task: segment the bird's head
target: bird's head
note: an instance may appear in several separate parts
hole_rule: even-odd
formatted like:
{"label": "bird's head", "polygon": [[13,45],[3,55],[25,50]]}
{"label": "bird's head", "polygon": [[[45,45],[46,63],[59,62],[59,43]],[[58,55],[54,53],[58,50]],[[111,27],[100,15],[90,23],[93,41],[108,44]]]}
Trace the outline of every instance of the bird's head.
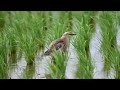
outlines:
{"label": "bird's head", "polygon": [[62,35],[64,36],[75,35],[77,35],[70,32],[66,32]]}

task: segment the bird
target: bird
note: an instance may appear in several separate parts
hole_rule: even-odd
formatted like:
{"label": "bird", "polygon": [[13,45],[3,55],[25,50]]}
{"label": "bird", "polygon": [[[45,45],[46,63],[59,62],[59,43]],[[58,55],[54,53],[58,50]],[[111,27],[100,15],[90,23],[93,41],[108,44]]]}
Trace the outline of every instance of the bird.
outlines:
{"label": "bird", "polygon": [[54,50],[60,50],[61,52],[65,52],[66,51],[69,44],[69,36],[72,35],[77,35],[69,32],[65,32],[61,37],[51,42],[47,50],[48,51],[45,51],[44,55],[46,56],[47,55],[51,55],[52,54]]}

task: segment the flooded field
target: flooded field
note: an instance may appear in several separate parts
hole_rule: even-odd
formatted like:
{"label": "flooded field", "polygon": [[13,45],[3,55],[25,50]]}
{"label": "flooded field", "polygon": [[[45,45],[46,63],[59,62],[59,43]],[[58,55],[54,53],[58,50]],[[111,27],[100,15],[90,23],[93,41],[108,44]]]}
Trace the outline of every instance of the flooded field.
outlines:
{"label": "flooded field", "polygon": [[[42,12],[44,11],[35,12],[37,11],[26,12],[28,11],[20,12],[11,11],[7,12],[0,11],[0,35],[1,33],[0,40],[0,62],[1,64],[0,69],[1,73],[0,75],[0,79],[57,79],[119,79],[120,77],[119,73],[120,69],[119,65],[120,55],[120,33],[119,20],[120,16],[118,12],[106,12],[108,11],[100,12],[84,11],[74,12],[70,11],[66,12],[48,11]],[[62,36],[64,32],[72,32],[77,34],[69,37],[69,46],[67,47],[67,51],[61,54],[60,52],[53,52],[53,54],[45,56],[44,53],[48,48],[49,44],[54,40],[58,39]]]}

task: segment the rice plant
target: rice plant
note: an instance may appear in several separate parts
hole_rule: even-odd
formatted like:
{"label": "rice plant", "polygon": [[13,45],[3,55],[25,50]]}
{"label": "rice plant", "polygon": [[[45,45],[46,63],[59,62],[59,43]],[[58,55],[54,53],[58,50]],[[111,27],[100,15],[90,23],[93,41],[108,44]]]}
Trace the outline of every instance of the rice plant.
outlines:
{"label": "rice plant", "polygon": [[[47,42],[46,42],[49,46],[50,42],[51,42],[56,39],[60,38],[64,32],[68,31],[72,31],[69,29],[72,29],[67,26],[72,23],[71,20],[71,16],[72,18],[71,13],[72,12],[60,12],[60,14],[58,18],[57,17],[55,21],[53,18],[52,26],[53,27],[49,28],[48,34],[46,35],[48,35],[46,39]],[[53,53],[53,57],[52,59],[54,63],[50,64],[50,70],[51,74],[50,72],[51,78],[60,78],[58,79],[62,78],[65,78],[65,69],[66,65],[64,65],[64,62],[67,62],[67,57],[69,57],[65,54],[62,54],[58,52],[54,54]],[[69,18],[70,15],[70,20]]]}
{"label": "rice plant", "polygon": [[83,13],[79,13],[79,15],[80,17],[74,21],[74,23],[76,22],[79,24],[77,25],[76,26],[76,30],[77,36],[73,45],[75,46],[78,56],[79,63],[78,65],[78,69],[76,75],[77,77],[83,79],[88,78],[92,78],[93,74],[92,76],[93,72],[93,68],[90,56],[89,49],[89,44],[92,34],[95,30],[94,23],[95,25],[94,20],[94,12],[81,12]]}
{"label": "rice plant", "polygon": [[[46,31],[47,35],[46,40],[46,44],[50,44],[50,42],[56,39],[61,37],[61,35],[65,32],[70,31],[72,30],[68,30],[70,29],[66,26],[70,23],[72,22],[68,20],[70,19],[68,18],[69,14],[68,12],[62,12],[64,11],[60,12],[58,13],[60,13],[58,18],[53,18],[52,27],[48,29],[47,33]],[[53,14],[54,14],[54,13],[53,12]],[[71,16],[71,15],[70,14],[70,16]],[[69,22],[68,23],[68,21],[69,21]]]}
{"label": "rice plant", "polygon": [[[92,65],[91,58],[89,50],[89,44],[94,31],[95,31],[95,24],[96,24],[95,20],[98,19],[98,24],[99,22],[102,32],[103,41],[102,43],[101,52],[103,53],[104,61],[105,61],[104,66],[104,70],[108,75],[109,73],[111,68],[115,68],[114,69],[116,73],[114,78],[120,78],[120,74],[119,63],[120,53],[116,45],[117,24],[120,22],[120,16],[119,12],[111,11],[99,11],[101,12],[95,11],[36,11],[1,11],[0,14],[0,78],[8,78],[7,71],[8,70],[10,65],[15,64],[17,64],[17,61],[21,59],[22,55],[25,59],[27,63],[27,65],[23,78],[27,78],[31,79],[33,76],[35,72],[34,61],[35,63],[35,58],[38,52],[39,51],[44,48],[48,46],[52,41],[61,37],[64,32],[69,32],[67,31],[73,32],[77,34],[72,43],[76,49],[77,55],[79,62],[77,67],[78,67],[76,75],[77,78],[84,79],[89,79],[93,78],[93,69],[94,69]],[[62,53],[58,51],[55,51],[52,55],[51,59],[49,60],[53,61],[49,64],[50,76],[51,78],[56,79],[65,79],[65,73],[66,65],[68,58],[68,54],[69,52]],[[98,18],[96,18],[96,14],[98,14]]]}
{"label": "rice plant", "polygon": [[[42,12],[34,12],[20,11],[22,12],[17,11],[13,12],[14,11],[10,11],[8,12],[4,12],[4,19],[4,21],[2,16],[1,18],[1,24],[2,22],[1,26],[3,23],[2,24],[3,20],[5,24],[4,27],[2,25],[1,27],[3,27],[2,32],[1,31],[1,36],[6,37],[5,41],[7,44],[7,50],[5,54],[4,58],[8,58],[4,60],[10,59],[8,60],[9,64],[11,62],[16,62],[14,63],[18,62],[15,60],[18,59],[19,56],[19,59],[24,55],[26,59],[28,65],[29,64],[33,63],[33,61],[36,55],[38,50],[42,47],[43,47],[44,41],[43,37],[44,39],[43,28],[42,30],[43,26],[42,17],[40,13]],[[5,46],[4,44],[3,49]],[[3,12],[1,12],[2,13],[3,15]]]}
{"label": "rice plant", "polygon": [[50,69],[50,77],[53,79],[65,79],[65,72],[67,63],[68,57],[67,53],[62,53],[58,51],[54,52],[54,53],[51,59],[52,64],[51,62],[49,65]]}
{"label": "rice plant", "polygon": [[24,71],[23,75],[22,75],[24,79],[33,79],[33,77],[35,73],[35,65],[27,65],[25,70]]}
{"label": "rice plant", "polygon": [[8,62],[7,64],[8,60],[8,57],[7,59],[8,55],[8,46],[7,37],[6,36],[2,36],[0,33],[0,79],[4,79],[7,78],[8,75],[7,74],[8,65],[7,67]]}
{"label": "rice plant", "polygon": [[8,65],[7,67],[8,61],[8,48],[9,50],[8,45],[8,39],[6,33],[4,31],[5,22],[5,18],[6,14],[4,12],[0,12],[0,79],[4,79],[8,77],[7,73]]}
{"label": "rice plant", "polygon": [[[39,49],[43,44],[43,38],[41,34],[42,34],[42,22],[41,17],[39,18],[38,19],[39,13],[33,12],[32,11],[30,15],[29,12],[11,12],[14,17],[11,20],[12,23],[8,25],[10,25],[9,27],[11,28],[12,26],[12,29],[15,29],[15,36],[16,42],[19,44],[16,46],[19,46],[19,50],[23,52],[24,52],[28,65],[29,64],[33,63],[33,61],[37,52],[39,46]],[[14,34],[10,31],[12,33],[11,36],[12,34],[12,38]]]}
{"label": "rice plant", "polygon": [[1,11],[0,14],[0,31],[2,31],[4,27],[5,23],[5,12]]}
{"label": "rice plant", "polygon": [[110,72],[112,61],[115,60],[111,58],[111,51],[112,53],[114,48],[115,50],[116,46],[116,32],[117,30],[116,25],[117,27],[116,22],[116,12],[104,11],[106,12],[100,12],[99,15],[99,21],[102,32],[103,42],[102,41],[102,46],[101,50],[104,56],[105,60],[103,61],[105,61],[104,66],[104,71],[108,74]]}
{"label": "rice plant", "polygon": [[[115,47],[117,48],[111,48],[113,49],[111,53],[111,57],[110,58],[112,59],[111,64],[112,62],[112,67],[115,71],[115,77],[114,75],[115,79],[120,79],[120,67],[119,69],[120,65],[120,59],[119,61],[120,57],[120,52],[119,48]],[[120,13],[118,12],[116,12],[117,20],[116,22],[118,26],[115,27],[118,29],[120,29],[118,27],[120,24]],[[118,30],[117,31],[118,33]]]}

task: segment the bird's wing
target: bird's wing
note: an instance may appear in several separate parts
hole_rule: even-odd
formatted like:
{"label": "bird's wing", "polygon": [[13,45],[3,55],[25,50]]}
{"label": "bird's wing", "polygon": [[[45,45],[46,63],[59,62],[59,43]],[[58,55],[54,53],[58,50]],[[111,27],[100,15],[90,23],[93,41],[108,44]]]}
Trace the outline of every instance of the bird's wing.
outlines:
{"label": "bird's wing", "polygon": [[56,50],[57,50],[62,47],[63,41],[64,40],[58,39],[54,41],[49,45],[49,49],[52,50],[55,46]]}
{"label": "bird's wing", "polygon": [[57,50],[63,47],[63,44],[61,43],[57,43],[55,46],[56,50]]}
{"label": "bird's wing", "polygon": [[59,39],[52,41],[50,45],[49,46],[47,51],[45,51],[44,55],[50,55],[52,52],[53,48],[55,48],[57,50],[63,47],[63,40]]}

